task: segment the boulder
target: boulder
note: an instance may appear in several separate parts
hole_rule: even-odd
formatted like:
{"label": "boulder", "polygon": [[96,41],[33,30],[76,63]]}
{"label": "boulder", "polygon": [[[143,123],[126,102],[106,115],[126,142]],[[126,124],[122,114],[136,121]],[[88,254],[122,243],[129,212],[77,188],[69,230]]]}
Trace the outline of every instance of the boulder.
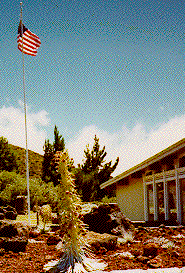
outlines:
{"label": "boulder", "polygon": [[141,255],[140,254],[137,258],[137,261],[142,262],[140,263],[147,264],[149,262],[149,258]]}
{"label": "boulder", "polygon": [[5,249],[4,248],[0,248],[0,256],[3,256],[5,253]]}
{"label": "boulder", "polygon": [[19,237],[16,237],[12,238],[4,238],[4,240],[2,244],[1,243],[1,248],[5,249],[5,251],[19,252],[24,252],[26,248],[28,241],[28,239],[24,237],[24,238]]}
{"label": "boulder", "polygon": [[4,249],[6,251],[18,252],[22,252],[25,251],[26,246],[28,242],[29,229],[30,229],[29,225],[25,222],[14,222],[10,220],[1,220],[0,223],[0,248]]}
{"label": "boulder", "polygon": [[10,220],[1,220],[0,223],[0,237],[6,237],[11,238],[16,236],[23,237],[28,237],[29,233],[29,229],[30,229],[29,225],[25,222],[14,222]]}
{"label": "boulder", "polygon": [[37,238],[40,234],[41,236],[41,231],[38,229],[37,229],[33,228],[35,229],[31,229],[29,233],[29,238]]}
{"label": "boulder", "polygon": [[13,223],[14,226],[17,230],[19,238],[20,237],[24,237],[28,238],[29,236],[29,232],[30,234],[31,227],[27,222],[23,221],[21,222],[17,222]]}
{"label": "boulder", "polygon": [[[112,235],[108,234],[102,234],[96,233],[92,231],[88,231],[85,235],[83,235],[82,239],[84,243],[87,247],[87,250],[89,247],[89,250],[95,253],[101,253],[101,254],[105,253],[109,250],[114,250],[118,247],[117,240],[117,236]],[[61,255],[65,250],[65,243],[64,241],[60,241],[56,246],[56,248]]]}
{"label": "boulder", "polygon": [[99,206],[95,207],[93,207],[91,211],[87,213],[82,215],[82,219],[84,223],[88,225],[90,231],[93,231],[101,234],[106,233],[119,236],[123,236],[126,232],[130,231],[134,232],[135,228],[131,221],[125,217],[119,209],[118,206],[112,206],[109,204],[100,204]]}
{"label": "boulder", "polygon": [[156,258],[151,259],[148,263],[149,267],[152,268],[161,268],[162,266],[162,258],[159,256],[154,257]]}
{"label": "boulder", "polygon": [[15,208],[11,206],[7,205],[8,206],[3,206],[5,207],[1,206],[0,209],[0,214],[4,214],[4,218],[3,217],[3,215],[1,215],[0,220],[4,219],[5,217],[6,219],[15,220],[17,216],[17,212]]}
{"label": "boulder", "polygon": [[17,215],[18,214],[13,211],[7,211],[5,214],[5,218],[8,219],[12,220],[16,220]]}
{"label": "boulder", "polygon": [[12,212],[17,213],[16,209],[13,207],[9,205],[5,206],[2,208],[7,211],[14,211]]}
{"label": "boulder", "polygon": [[0,223],[0,237],[7,237],[9,238],[14,237],[18,235],[18,233],[17,229],[12,221],[8,220],[1,220]]}
{"label": "boulder", "polygon": [[5,211],[3,207],[1,205],[0,209],[0,213],[4,213]]}
{"label": "boulder", "polygon": [[155,257],[158,255],[158,250],[159,246],[157,244],[153,243],[148,243],[144,246],[143,251],[143,256],[150,257],[148,256]]}
{"label": "boulder", "polygon": [[25,196],[17,196],[17,197],[15,201],[15,206],[16,210],[18,213],[19,214],[23,214],[23,215],[25,214],[26,202],[27,197]]}
{"label": "boulder", "polygon": [[88,231],[84,237],[84,241],[87,242],[88,246],[89,244],[91,248],[94,252],[105,252],[108,250],[113,250],[117,248],[118,247],[117,240],[117,236],[112,235],[104,233],[105,234],[94,233],[96,232],[90,231],[89,232]]}
{"label": "boulder", "polygon": [[5,218],[5,214],[0,212],[0,220],[3,220]]}
{"label": "boulder", "polygon": [[59,220],[57,216],[58,215],[52,214],[52,224],[59,224]]}

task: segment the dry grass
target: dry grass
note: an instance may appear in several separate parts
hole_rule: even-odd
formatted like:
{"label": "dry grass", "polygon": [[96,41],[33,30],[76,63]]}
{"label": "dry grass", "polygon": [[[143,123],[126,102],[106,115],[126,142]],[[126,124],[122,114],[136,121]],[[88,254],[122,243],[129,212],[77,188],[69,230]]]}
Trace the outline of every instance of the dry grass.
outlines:
{"label": "dry grass", "polygon": [[[31,226],[36,227],[37,225],[37,213],[32,211],[30,213],[30,220]],[[22,221],[29,223],[27,222],[29,222],[28,219],[28,214],[24,214],[26,215],[18,215],[15,221],[23,222]],[[39,227],[42,229],[44,226],[44,224],[40,215],[39,216]]]}

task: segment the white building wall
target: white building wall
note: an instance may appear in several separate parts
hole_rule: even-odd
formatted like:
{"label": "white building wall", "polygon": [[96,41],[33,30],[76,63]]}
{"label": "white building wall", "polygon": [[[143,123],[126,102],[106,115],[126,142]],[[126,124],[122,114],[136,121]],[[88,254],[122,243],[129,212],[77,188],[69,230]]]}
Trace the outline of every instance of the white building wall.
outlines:
{"label": "white building wall", "polygon": [[128,185],[117,185],[116,195],[117,197],[117,202],[123,214],[132,221],[144,221],[144,197],[143,182],[142,178],[134,179],[132,178],[129,183]]}

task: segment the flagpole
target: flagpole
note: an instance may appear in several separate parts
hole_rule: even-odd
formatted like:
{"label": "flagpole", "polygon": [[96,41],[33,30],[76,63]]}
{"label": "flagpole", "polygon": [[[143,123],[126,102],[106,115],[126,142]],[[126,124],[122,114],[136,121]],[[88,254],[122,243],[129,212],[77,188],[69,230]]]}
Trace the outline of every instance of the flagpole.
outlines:
{"label": "flagpole", "polygon": [[[30,225],[30,199],[29,182],[29,170],[28,153],[28,142],[27,125],[27,116],[26,99],[25,81],[25,71],[24,60],[23,45],[23,41],[22,44],[22,55],[23,73],[23,84],[24,102],[24,112],[25,126],[25,130],[26,148],[26,169],[27,187],[27,194],[28,212],[28,221]],[[21,27],[22,41],[23,39],[23,27],[22,18],[23,20],[22,11],[22,2],[20,2],[21,11],[20,15]]]}

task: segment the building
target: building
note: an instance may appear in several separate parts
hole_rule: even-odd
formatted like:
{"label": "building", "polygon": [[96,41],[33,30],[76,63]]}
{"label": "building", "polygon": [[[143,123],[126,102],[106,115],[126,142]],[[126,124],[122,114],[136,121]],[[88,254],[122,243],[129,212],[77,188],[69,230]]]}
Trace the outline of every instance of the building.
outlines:
{"label": "building", "polygon": [[116,186],[116,192],[117,202],[124,215],[133,221],[144,221],[148,222],[151,221],[164,222],[177,221],[178,224],[185,224],[185,138],[157,154],[117,176],[101,184],[100,188],[102,189]]}

